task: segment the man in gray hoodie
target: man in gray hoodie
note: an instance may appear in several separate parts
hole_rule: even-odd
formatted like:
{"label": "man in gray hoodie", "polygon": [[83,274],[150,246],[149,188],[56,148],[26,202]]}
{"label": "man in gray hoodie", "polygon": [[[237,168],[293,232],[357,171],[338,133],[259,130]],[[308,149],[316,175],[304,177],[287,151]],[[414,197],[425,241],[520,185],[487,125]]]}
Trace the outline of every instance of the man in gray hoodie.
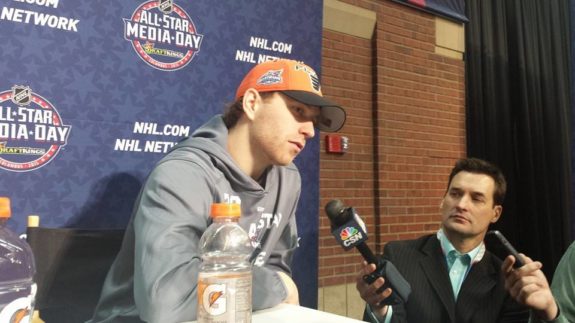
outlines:
{"label": "man in gray hoodie", "polygon": [[315,128],[329,132],[338,130],[343,126],[346,116],[343,108],[323,98],[317,74],[308,65],[290,60],[278,60],[257,64],[245,77],[237,90],[235,103],[222,115],[215,116],[186,139],[177,144],[153,169],[139,195],[119,253],[108,274],[92,322],[179,322],[195,320],[197,307],[197,280],[200,263],[199,242],[201,236],[211,222],[209,216],[211,204],[221,202],[241,202],[242,212],[240,224],[248,233],[257,252],[254,256],[253,281],[253,309],[257,310],[271,307],[283,302],[298,304],[297,288],[291,278],[291,259],[298,242],[295,213],[300,193],[301,179],[293,160],[303,149],[307,140],[315,136]]}

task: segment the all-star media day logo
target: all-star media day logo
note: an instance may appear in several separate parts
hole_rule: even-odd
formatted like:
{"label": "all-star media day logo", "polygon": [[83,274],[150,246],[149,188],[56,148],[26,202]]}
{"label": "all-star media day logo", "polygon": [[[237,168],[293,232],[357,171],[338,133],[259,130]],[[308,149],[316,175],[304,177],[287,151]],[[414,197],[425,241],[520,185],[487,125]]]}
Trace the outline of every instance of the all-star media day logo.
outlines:
{"label": "all-star media day logo", "polygon": [[11,90],[0,92],[0,168],[11,171],[22,172],[34,170],[47,164],[57,155],[61,148],[67,144],[67,140],[72,126],[64,125],[59,113],[49,101],[34,92],[28,86],[14,85]]}
{"label": "all-star media day logo", "polygon": [[195,55],[199,52],[203,36],[197,33],[194,23],[187,13],[171,0],[152,0],[144,3],[137,8],[130,19],[124,19],[124,38],[131,42],[137,54],[149,65],[159,70],[170,71],[181,69],[191,62]]}

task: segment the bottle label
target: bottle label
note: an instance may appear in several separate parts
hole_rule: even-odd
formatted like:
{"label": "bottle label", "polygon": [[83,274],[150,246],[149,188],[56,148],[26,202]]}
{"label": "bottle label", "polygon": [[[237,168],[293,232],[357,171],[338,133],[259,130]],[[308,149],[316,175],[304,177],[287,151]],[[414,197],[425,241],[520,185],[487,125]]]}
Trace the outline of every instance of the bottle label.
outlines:
{"label": "bottle label", "polygon": [[[28,287],[27,296],[23,296],[15,299],[10,302],[0,309],[0,322],[17,323],[26,323],[31,322],[31,320],[34,308],[34,302],[36,291],[36,283]],[[15,287],[13,291],[9,292],[5,290],[3,292],[7,294],[11,293],[14,295],[20,294],[18,293],[19,287]]]}
{"label": "bottle label", "polygon": [[206,273],[202,272],[199,274],[198,289],[198,322],[208,322],[213,323],[228,322],[247,323],[251,322],[252,298],[252,276],[250,271],[238,273]]}

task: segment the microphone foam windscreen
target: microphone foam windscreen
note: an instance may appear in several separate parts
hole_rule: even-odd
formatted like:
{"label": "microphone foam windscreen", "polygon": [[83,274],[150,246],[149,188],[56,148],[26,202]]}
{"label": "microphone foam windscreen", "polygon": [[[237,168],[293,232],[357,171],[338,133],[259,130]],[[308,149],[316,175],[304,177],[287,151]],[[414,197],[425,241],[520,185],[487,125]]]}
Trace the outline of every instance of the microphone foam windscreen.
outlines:
{"label": "microphone foam windscreen", "polygon": [[340,225],[344,224],[347,220],[343,211],[345,210],[345,205],[339,200],[332,200],[326,204],[325,209],[326,213],[332,224],[336,225]]}

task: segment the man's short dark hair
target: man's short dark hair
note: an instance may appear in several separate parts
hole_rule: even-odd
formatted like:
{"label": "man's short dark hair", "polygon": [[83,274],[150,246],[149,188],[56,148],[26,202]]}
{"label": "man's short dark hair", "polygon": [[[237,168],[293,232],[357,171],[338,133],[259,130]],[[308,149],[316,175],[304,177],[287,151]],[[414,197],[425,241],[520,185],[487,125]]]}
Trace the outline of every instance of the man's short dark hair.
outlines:
{"label": "man's short dark hair", "polygon": [[[243,108],[243,97],[241,97],[233,103],[227,106],[223,114],[223,119],[224,123],[228,129],[233,128],[244,113]],[[272,95],[275,92],[259,92],[262,99],[265,99]]]}
{"label": "man's short dark hair", "polygon": [[504,176],[501,170],[495,165],[482,159],[474,158],[465,158],[457,161],[450,174],[447,188],[448,190],[452,180],[459,172],[463,171],[476,174],[484,174],[494,179],[495,187],[493,195],[494,205],[502,205],[506,194],[507,184]]}

